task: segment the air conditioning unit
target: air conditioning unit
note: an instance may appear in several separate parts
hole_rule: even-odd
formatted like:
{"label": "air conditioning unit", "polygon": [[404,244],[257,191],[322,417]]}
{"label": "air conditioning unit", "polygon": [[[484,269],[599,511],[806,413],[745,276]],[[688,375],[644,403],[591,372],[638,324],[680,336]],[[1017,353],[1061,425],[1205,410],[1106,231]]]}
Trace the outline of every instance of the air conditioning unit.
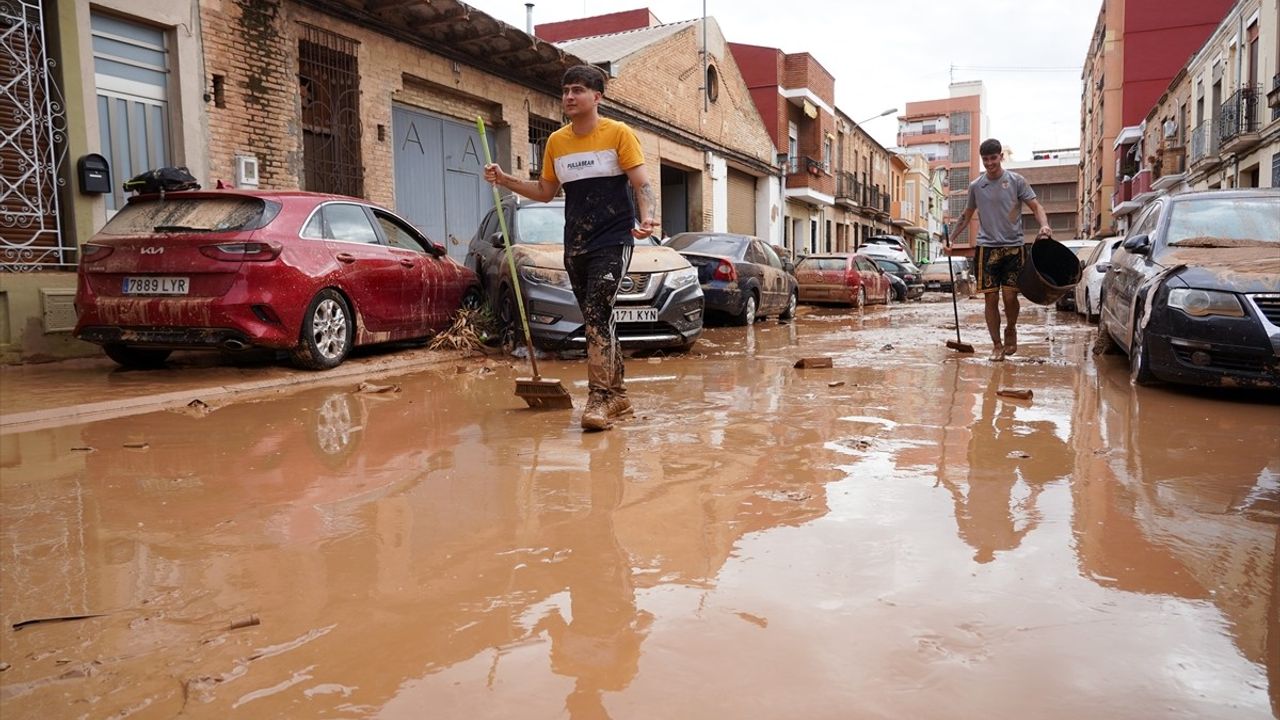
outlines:
{"label": "air conditioning unit", "polygon": [[235,179],[236,187],[241,188],[257,188],[259,185],[259,179],[258,160],[256,156],[248,155],[237,155],[235,158]]}

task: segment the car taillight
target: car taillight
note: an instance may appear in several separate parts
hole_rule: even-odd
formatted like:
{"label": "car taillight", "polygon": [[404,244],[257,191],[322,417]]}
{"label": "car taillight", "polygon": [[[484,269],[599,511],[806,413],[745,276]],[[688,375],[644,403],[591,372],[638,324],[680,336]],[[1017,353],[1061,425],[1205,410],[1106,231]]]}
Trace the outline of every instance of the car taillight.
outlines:
{"label": "car taillight", "polygon": [[114,247],[91,243],[86,243],[81,248],[81,262],[94,262],[101,261],[114,252]]}
{"label": "car taillight", "polygon": [[713,274],[713,279],[733,282],[738,279],[736,268],[733,263],[727,260],[720,260]]}
{"label": "car taillight", "polygon": [[282,245],[275,242],[242,242],[238,243],[226,243],[202,246],[199,251],[204,255],[216,260],[241,262],[239,261],[255,261],[259,262],[274,260],[282,252]]}

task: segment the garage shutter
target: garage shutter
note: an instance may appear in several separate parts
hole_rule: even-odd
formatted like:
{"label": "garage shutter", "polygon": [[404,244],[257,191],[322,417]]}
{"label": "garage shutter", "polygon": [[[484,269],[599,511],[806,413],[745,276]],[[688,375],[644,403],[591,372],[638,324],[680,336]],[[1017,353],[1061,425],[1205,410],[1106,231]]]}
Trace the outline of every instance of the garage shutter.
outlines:
{"label": "garage shutter", "polygon": [[728,232],[733,233],[751,235],[756,235],[756,214],[755,210],[756,186],[756,177],[729,167],[728,172]]}

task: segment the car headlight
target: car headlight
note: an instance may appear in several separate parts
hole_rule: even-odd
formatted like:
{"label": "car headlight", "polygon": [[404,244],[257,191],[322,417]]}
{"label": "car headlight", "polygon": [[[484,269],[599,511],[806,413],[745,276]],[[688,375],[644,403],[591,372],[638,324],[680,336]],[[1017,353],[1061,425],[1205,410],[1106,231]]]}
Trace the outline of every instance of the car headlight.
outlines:
{"label": "car headlight", "polygon": [[1245,317],[1245,312],[1234,294],[1226,292],[1185,288],[1175,288],[1170,291],[1167,304],[1197,318],[1214,315],[1232,317]]}
{"label": "car headlight", "polygon": [[568,289],[572,288],[566,271],[535,267],[524,266],[519,269],[520,277],[529,283],[546,285]]}
{"label": "car headlight", "polygon": [[696,269],[690,267],[669,273],[667,279],[667,285],[673,290],[678,290],[688,286],[698,284],[698,275]]}

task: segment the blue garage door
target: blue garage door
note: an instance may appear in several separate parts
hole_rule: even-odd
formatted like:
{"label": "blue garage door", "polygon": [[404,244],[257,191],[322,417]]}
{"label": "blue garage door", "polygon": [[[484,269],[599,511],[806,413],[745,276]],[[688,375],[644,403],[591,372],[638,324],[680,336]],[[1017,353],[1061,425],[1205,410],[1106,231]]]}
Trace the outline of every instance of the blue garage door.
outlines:
{"label": "blue garage door", "polygon": [[394,106],[392,126],[394,142],[395,194],[397,211],[431,239],[446,246],[450,256],[461,262],[465,259],[467,246],[491,200],[491,191],[483,179],[483,152],[475,126],[454,121],[402,106]]}

